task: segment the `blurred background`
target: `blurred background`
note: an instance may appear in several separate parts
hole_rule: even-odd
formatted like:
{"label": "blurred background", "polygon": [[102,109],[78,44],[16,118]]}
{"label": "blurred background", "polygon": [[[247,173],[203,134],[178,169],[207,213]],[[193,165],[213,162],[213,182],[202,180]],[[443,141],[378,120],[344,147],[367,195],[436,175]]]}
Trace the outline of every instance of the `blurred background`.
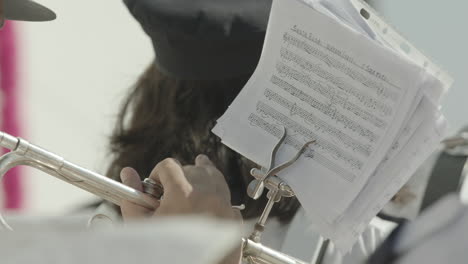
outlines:
{"label": "blurred background", "polygon": [[[15,45],[17,68],[12,97],[2,96],[5,103],[15,98],[16,105],[12,105],[9,118],[16,120],[18,127],[2,129],[56,153],[76,164],[104,174],[107,168],[107,142],[121,101],[128,89],[154,57],[150,42],[139,26],[131,17],[120,0],[85,1],[37,0],[55,11],[59,15],[56,21],[45,23],[9,23],[7,27]],[[465,13],[468,8],[468,1],[451,1],[448,7],[443,1],[427,0],[376,0],[371,2],[378,11],[405,36],[419,48],[441,65],[454,77],[455,83],[443,102],[444,111],[450,123],[450,134],[454,133],[463,126],[468,124],[468,107],[464,102],[468,97],[468,74],[467,70],[468,52],[468,35],[464,34],[462,27],[467,25]],[[33,215],[59,215],[94,201],[93,195],[32,169],[20,168],[19,177],[9,183],[16,186],[11,194],[15,201],[9,201],[3,196],[4,204],[8,201],[9,207]]]}
{"label": "blurred background", "polygon": [[[122,1],[107,0],[103,1],[83,1],[40,0],[38,1],[54,10],[58,16],[57,20],[44,23],[9,23],[15,34],[17,61],[17,99],[16,114],[19,121],[19,135],[33,143],[58,154],[74,163],[103,174],[107,168],[107,142],[121,101],[128,89],[153,58],[152,46],[138,24],[129,14]],[[30,214],[54,215],[83,205],[94,199],[93,195],[33,169],[22,168],[22,210]]]}

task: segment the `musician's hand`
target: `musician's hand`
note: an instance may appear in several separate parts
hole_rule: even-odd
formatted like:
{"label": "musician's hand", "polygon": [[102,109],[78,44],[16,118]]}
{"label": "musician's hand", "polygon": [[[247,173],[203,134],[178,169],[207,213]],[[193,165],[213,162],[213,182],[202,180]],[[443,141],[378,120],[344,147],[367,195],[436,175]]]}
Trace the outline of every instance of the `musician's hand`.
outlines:
{"label": "musician's hand", "polygon": [[[149,177],[153,180],[161,182],[164,188],[164,197],[161,201],[159,206],[154,212],[129,202],[122,202],[121,209],[124,220],[134,218],[171,216],[193,214],[205,214],[220,218],[232,220],[242,223],[242,218],[240,212],[232,209],[230,201],[230,191],[226,182],[222,174],[205,155],[199,155],[195,160],[195,165],[187,166],[182,166],[177,160],[171,159],[167,159],[156,165]],[[137,172],[130,168],[124,168],[121,173],[121,178],[123,183],[138,190],[142,191],[142,186],[140,178]],[[221,261],[220,264],[240,264],[242,253],[240,245]]]}
{"label": "musician's hand", "polygon": [[[156,165],[149,177],[153,180],[160,182],[164,188],[164,196],[157,210],[151,211],[129,202],[124,202],[121,206],[122,213],[124,220],[135,218],[140,218],[150,216],[168,216],[190,214],[206,214],[220,218],[240,220],[240,214],[232,209],[230,202],[230,192],[227,184],[222,174],[205,155],[199,155],[195,160],[195,165],[187,166],[181,166],[177,160],[173,159],[167,159]],[[142,190],[141,180],[136,171],[130,168],[124,168],[121,173],[121,178],[123,183],[135,189]]]}

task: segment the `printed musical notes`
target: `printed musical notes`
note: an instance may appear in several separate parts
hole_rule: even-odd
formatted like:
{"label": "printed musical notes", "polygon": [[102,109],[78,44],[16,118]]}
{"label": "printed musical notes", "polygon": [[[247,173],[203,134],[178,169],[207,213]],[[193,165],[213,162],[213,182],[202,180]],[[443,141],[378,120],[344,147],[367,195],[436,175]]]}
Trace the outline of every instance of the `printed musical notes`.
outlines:
{"label": "printed musical notes", "polygon": [[326,115],[334,117],[337,122],[342,123],[345,128],[349,128],[361,136],[365,138],[370,142],[374,142],[378,139],[378,135],[370,130],[362,126],[351,118],[344,115],[337,111],[337,106],[353,114],[357,117],[368,122],[377,128],[384,129],[387,125],[387,123],[379,118],[363,110],[345,98],[331,93],[332,90],[326,88],[318,83],[309,88],[314,89],[330,101],[330,104],[322,103],[310,95],[295,87],[285,81],[274,75],[271,77],[271,82],[288,93],[311,106]]}
{"label": "printed musical notes", "polygon": [[[290,116],[297,115],[314,128],[313,131],[318,131],[325,134],[333,136],[334,139],[339,141],[354,152],[358,152],[362,154],[366,157],[370,156],[371,148],[370,144],[364,144],[352,138],[341,130],[332,126],[328,123],[315,116],[312,112],[308,112],[308,111],[300,107],[297,103],[293,103],[280,95],[269,89],[265,89],[264,95],[267,99],[272,101],[276,103],[277,105],[290,110]],[[317,136],[310,138],[315,138],[318,142]],[[257,108],[258,111],[258,105]]]}
{"label": "printed musical notes", "polygon": [[[282,47],[281,52],[281,58],[289,62],[292,62],[297,65],[302,69],[306,71],[306,73],[301,73],[297,71],[296,72],[295,78],[302,78],[303,81],[308,79],[311,74],[317,75],[326,81],[342,90],[346,93],[351,95],[356,98],[359,102],[372,111],[378,111],[383,116],[388,116],[392,114],[392,110],[390,106],[383,101],[369,95],[361,89],[357,89],[351,84],[345,82],[342,76],[336,76],[324,69],[322,65],[309,62],[298,55]],[[294,74],[294,70],[291,71],[285,64],[278,63],[277,66],[279,72],[291,76]]]}

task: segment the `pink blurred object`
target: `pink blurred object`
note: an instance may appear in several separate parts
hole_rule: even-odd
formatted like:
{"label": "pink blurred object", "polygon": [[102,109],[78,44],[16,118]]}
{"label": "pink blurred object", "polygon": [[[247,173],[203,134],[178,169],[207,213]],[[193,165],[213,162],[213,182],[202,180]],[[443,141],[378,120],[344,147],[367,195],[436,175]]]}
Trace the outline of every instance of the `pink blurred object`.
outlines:
{"label": "pink blurred object", "polygon": [[[18,81],[18,71],[17,52],[15,24],[7,20],[4,26],[0,31],[0,80],[1,98],[0,105],[2,110],[0,130],[15,136],[20,136],[21,132],[18,117],[19,104],[17,79]],[[5,176],[2,182],[4,192],[4,203],[3,208],[11,210],[20,210],[23,206],[23,185],[21,172],[21,168],[16,167],[10,170]],[[3,152],[7,151],[4,148]]]}

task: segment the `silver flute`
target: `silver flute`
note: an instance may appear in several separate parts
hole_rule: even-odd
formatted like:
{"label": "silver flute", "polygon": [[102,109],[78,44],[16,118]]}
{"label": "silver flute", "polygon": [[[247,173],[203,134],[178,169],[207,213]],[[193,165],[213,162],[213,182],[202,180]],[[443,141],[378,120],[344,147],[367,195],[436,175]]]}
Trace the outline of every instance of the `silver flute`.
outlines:
{"label": "silver flute", "polygon": [[[8,170],[16,166],[23,165],[29,166],[40,170],[59,179],[83,189],[119,206],[124,200],[129,201],[149,209],[154,209],[157,202],[155,191],[147,190],[148,185],[153,185],[154,183],[148,182],[144,182],[144,187],[145,193],[141,192],[109,178],[76,165],[55,154],[34,145],[23,139],[15,137],[0,131],[0,146],[12,150],[0,157],[0,181]],[[243,238],[243,255],[245,260],[252,264],[256,263],[261,264],[307,264],[287,255],[267,247],[258,242],[248,238]],[[12,229],[0,214],[0,229]]]}

